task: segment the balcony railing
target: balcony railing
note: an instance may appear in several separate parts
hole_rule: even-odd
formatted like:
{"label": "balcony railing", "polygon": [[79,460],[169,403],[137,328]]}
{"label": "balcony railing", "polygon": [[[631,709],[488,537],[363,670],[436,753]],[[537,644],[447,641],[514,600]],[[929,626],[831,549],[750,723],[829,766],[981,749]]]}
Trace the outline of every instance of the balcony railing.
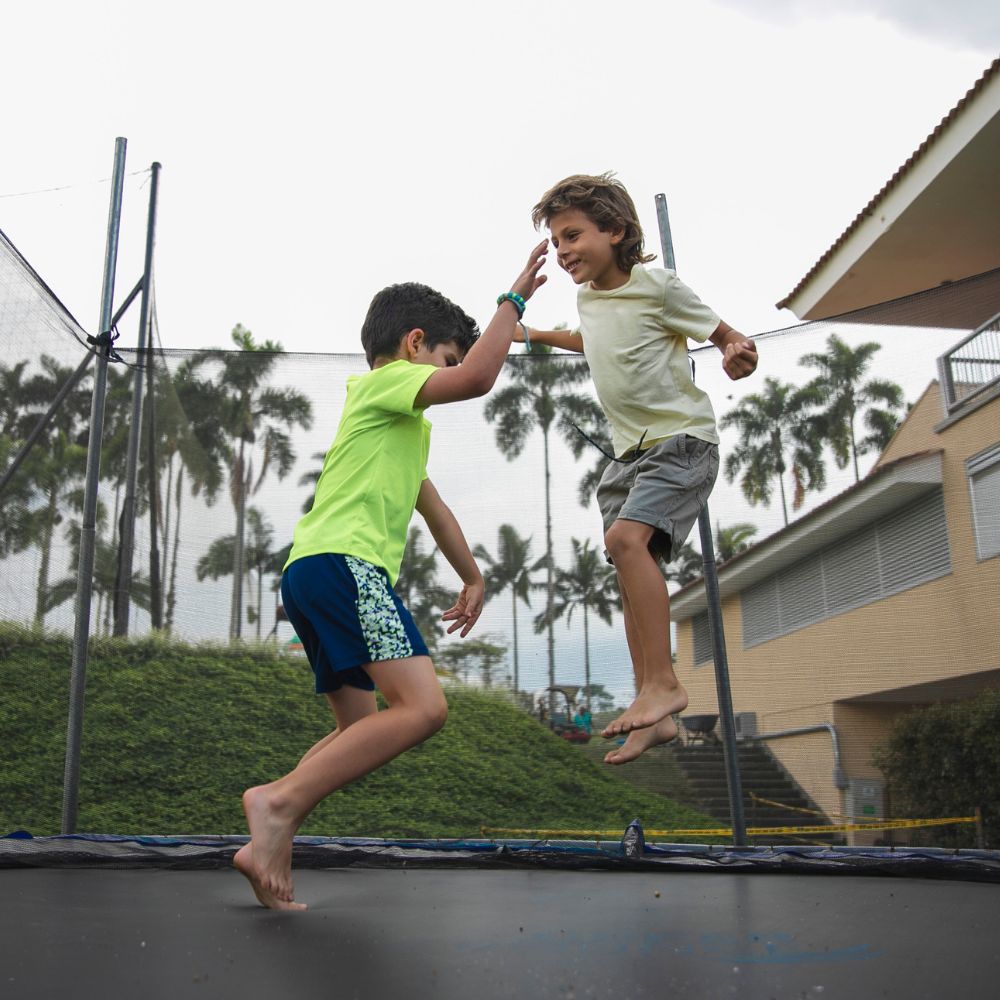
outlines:
{"label": "balcony railing", "polygon": [[938,359],[939,374],[946,407],[949,414],[969,404],[992,388],[1000,387],[1000,312]]}

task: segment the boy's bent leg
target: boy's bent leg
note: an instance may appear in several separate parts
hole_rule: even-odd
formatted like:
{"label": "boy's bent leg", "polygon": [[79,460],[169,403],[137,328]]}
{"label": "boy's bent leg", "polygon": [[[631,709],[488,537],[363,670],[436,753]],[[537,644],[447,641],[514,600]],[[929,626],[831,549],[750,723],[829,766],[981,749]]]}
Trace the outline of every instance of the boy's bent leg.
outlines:
{"label": "boy's bent leg", "polygon": [[335,738],[340,733],[352,724],[367,715],[377,711],[377,706],[374,692],[345,685],[336,691],[326,693],[325,695],[335,718],[335,728],[306,752],[300,760],[300,763],[312,756]]}
{"label": "boy's bent leg", "polygon": [[313,808],[326,796],[384,764],[437,731],[445,721],[448,708],[429,657],[422,656],[370,664],[365,667],[390,704],[386,710],[363,715],[307,757],[290,773],[273,783],[253,788],[244,793],[244,807],[252,837],[241,860],[233,862],[251,881],[259,899],[267,905],[287,908],[293,899],[291,865],[293,836]]}
{"label": "boy's bent leg", "polygon": [[[616,569],[631,616],[640,657],[636,664],[639,692],[630,707],[602,731],[602,736],[611,737],[664,723],[666,728],[675,727],[669,717],[687,707],[687,694],[674,673],[671,659],[669,597],[665,581],[658,565],[648,548],[654,529],[640,522],[619,518],[608,530],[605,541]],[[631,760],[651,744],[635,740],[633,748],[642,742],[647,744],[625,758]],[[658,743],[671,738],[660,726]]]}

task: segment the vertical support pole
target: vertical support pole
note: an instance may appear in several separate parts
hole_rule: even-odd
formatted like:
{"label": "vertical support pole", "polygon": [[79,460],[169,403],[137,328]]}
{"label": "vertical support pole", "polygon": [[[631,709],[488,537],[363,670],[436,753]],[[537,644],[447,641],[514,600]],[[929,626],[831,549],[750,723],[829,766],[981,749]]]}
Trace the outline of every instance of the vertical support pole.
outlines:
{"label": "vertical support pole", "polygon": [[[62,834],[74,833],[76,827],[86,670],[90,628],[91,598],[96,542],[96,516],[107,381],[107,354],[99,351],[96,362],[88,447],[75,606],[75,625],[71,671],[70,696],[63,792]],[[110,332],[120,224],[126,148],[126,139],[119,136],[116,140],[114,166],[107,232],[105,265],[98,333]]]}
{"label": "vertical support pole", "polygon": [[[734,846],[743,847],[748,845],[743,804],[742,786],[738,763],[738,753],[735,736],[735,724],[716,563],[708,503],[701,510],[698,521],[704,569],[706,595],[715,669],[717,696],[723,740],[723,746]],[[669,269],[676,270],[675,260],[665,195],[661,193],[655,196],[656,207],[664,262]]]}
{"label": "vertical support pole", "polygon": [[156,448],[156,423],[155,358],[152,342],[152,330],[150,330],[150,341],[146,361],[147,460],[150,544],[149,561],[151,627],[156,630],[163,628],[163,600],[159,543],[159,481]]}
{"label": "vertical support pole", "polygon": [[144,364],[150,364],[152,351],[146,351],[149,340],[153,257],[160,163],[154,162],[151,168],[151,178],[137,350],[138,361],[133,380],[132,406],[127,453],[125,494],[121,513],[119,555],[114,601],[114,618],[113,635],[124,636],[128,634],[131,602],[130,597],[134,548],[137,472],[142,410],[143,383],[142,372]]}

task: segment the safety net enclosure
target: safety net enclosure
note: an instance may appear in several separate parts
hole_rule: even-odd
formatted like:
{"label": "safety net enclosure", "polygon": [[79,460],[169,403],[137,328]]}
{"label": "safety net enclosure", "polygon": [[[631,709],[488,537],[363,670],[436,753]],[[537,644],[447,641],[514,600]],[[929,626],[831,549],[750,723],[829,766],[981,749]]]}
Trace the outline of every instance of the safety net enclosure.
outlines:
{"label": "safety net enclosure", "polygon": [[[996,842],[1000,761],[997,622],[982,594],[996,592],[1000,570],[997,320],[986,314],[974,329],[924,325],[920,317],[931,291],[872,313],[757,335],[762,365],[752,380],[727,381],[713,348],[693,352],[696,380],[714,401],[722,437],[722,468],[710,503],[749,843],[986,849]],[[615,840],[636,817],[660,842],[725,843],[732,838],[698,532],[669,567],[676,671],[691,695],[678,740],[618,769],[600,763],[609,746],[596,733],[634,694],[620,609],[593,494],[609,438],[582,358],[536,351],[512,356],[489,398],[429,410],[433,431],[429,474],[460,521],[490,581],[490,601],[477,629],[465,641],[445,635],[439,616],[459,587],[416,516],[398,589],[421,627],[448,692],[452,715],[443,733],[321,807],[302,834],[327,837]],[[336,428],[349,374],[365,370],[362,355],[308,355],[258,350],[252,331],[238,329],[211,349],[127,351],[108,369],[77,830],[112,835],[242,834],[239,790],[282,773],[332,725],[276,594],[280,570]],[[85,368],[0,494],[0,719],[0,827],[46,837],[59,832],[76,559],[92,385],[85,333],[6,239],[0,243],[3,468],[8,468],[61,388]],[[989,308],[981,277],[942,290],[963,322]],[[136,477],[128,482],[126,454],[135,379],[145,386]],[[121,543],[124,510],[134,510],[134,553],[126,573]]]}

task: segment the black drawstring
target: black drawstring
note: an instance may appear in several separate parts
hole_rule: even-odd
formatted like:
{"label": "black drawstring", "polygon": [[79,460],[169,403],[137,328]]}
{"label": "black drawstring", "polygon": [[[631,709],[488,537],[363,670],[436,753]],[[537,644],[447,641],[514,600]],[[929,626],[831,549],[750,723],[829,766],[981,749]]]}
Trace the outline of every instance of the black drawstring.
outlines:
{"label": "black drawstring", "polygon": [[571,423],[571,425],[585,440],[596,448],[609,460],[622,464],[630,464],[636,460],[640,455],[642,445],[648,431],[644,431],[635,447],[634,452],[630,458],[618,458],[613,455],[608,453],[599,443],[595,441],[585,433],[575,424]]}

